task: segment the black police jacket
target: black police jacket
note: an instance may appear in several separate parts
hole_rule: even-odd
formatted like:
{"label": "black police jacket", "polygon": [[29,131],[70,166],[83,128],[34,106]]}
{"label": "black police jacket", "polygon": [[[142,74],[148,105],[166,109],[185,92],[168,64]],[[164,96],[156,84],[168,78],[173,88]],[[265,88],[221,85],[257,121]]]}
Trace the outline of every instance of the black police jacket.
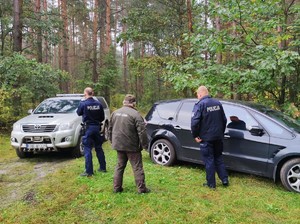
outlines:
{"label": "black police jacket", "polygon": [[82,122],[90,125],[101,125],[101,123],[104,119],[105,117],[103,107],[99,101],[94,99],[95,98],[91,97],[87,99],[80,102],[80,104],[76,112],[77,112],[78,116],[82,116]]}
{"label": "black police jacket", "polygon": [[218,100],[214,99],[209,96],[205,96],[197,102],[194,107],[192,116],[191,121],[191,128],[192,134],[194,138],[199,137],[204,141],[211,141],[216,140],[223,139],[227,121],[222,105]]}

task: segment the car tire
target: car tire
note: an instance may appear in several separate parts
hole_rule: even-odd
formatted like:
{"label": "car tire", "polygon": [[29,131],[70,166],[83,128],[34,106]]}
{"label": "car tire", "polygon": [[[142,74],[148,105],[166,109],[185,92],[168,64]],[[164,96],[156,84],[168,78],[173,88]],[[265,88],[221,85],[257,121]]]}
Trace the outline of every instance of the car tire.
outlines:
{"label": "car tire", "polygon": [[102,136],[103,134],[104,140],[104,141],[108,141],[109,138],[108,133],[108,123],[105,123],[104,126]]}
{"label": "car tire", "polygon": [[288,161],[283,165],[280,171],[280,178],[283,185],[286,189],[290,191],[294,191],[300,193],[300,158],[296,158]]}
{"label": "car tire", "polygon": [[74,158],[78,158],[84,155],[83,150],[82,140],[82,136],[79,136],[79,138],[77,144],[71,151],[71,156]]}
{"label": "car tire", "polygon": [[18,157],[22,159],[25,158],[29,158],[33,156],[33,152],[25,152],[20,148],[16,148],[15,151],[16,149],[16,153]]}
{"label": "car tire", "polygon": [[173,145],[167,140],[163,139],[159,139],[152,144],[151,149],[151,158],[154,163],[165,166],[170,166],[175,163],[176,158],[176,154]]}

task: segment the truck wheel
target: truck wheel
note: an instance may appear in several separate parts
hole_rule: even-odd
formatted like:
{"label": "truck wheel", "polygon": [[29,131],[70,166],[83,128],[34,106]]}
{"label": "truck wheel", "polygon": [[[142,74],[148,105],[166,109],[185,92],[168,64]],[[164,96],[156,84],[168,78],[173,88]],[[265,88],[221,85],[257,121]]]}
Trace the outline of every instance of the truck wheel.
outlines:
{"label": "truck wheel", "polygon": [[82,136],[79,136],[79,138],[77,144],[71,151],[71,156],[74,158],[79,158],[79,157],[83,156],[83,149],[82,140]]}
{"label": "truck wheel", "polygon": [[18,157],[22,159],[25,158],[29,158],[33,156],[33,153],[31,152],[25,152],[20,148],[16,148],[15,151],[16,149],[16,153]]}
{"label": "truck wheel", "polygon": [[104,141],[108,141],[109,138],[108,133],[108,125],[106,122],[104,125],[102,136],[103,134],[104,140]]}
{"label": "truck wheel", "polygon": [[296,158],[288,161],[283,165],[280,171],[280,178],[283,185],[287,190],[296,192],[300,193],[300,158]]}

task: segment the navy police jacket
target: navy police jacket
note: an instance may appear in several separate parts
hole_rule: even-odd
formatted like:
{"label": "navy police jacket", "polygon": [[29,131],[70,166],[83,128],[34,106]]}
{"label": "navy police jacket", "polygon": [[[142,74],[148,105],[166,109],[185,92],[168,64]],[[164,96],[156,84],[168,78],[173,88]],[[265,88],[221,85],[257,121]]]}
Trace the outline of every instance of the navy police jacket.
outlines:
{"label": "navy police jacket", "polygon": [[194,107],[192,116],[191,121],[191,128],[192,134],[194,138],[199,137],[204,141],[211,141],[223,139],[227,121],[222,105],[218,100],[214,99],[209,96],[205,96],[197,102]]}
{"label": "navy police jacket", "polygon": [[83,99],[80,103],[76,112],[77,112],[78,116],[82,116],[82,119],[83,123],[89,124],[92,125],[101,125],[101,122],[105,119],[103,107],[99,101],[94,99],[95,98],[91,97],[84,100]]}

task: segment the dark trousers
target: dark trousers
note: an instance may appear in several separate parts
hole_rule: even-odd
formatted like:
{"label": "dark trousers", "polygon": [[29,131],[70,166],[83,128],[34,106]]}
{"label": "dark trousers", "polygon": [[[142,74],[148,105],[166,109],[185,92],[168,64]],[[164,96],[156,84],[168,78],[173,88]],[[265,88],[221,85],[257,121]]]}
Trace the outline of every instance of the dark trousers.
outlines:
{"label": "dark trousers", "polygon": [[221,140],[217,140],[215,141],[211,141],[201,142],[200,145],[201,152],[204,160],[206,172],[206,176],[207,184],[211,187],[216,187],[215,171],[218,175],[221,181],[228,181],[228,175],[226,170],[225,167],[222,156],[223,148],[223,141]]}
{"label": "dark trousers", "polygon": [[118,161],[115,169],[114,180],[114,191],[118,191],[122,189],[123,181],[123,176],[125,168],[126,168],[127,162],[129,160],[133,170],[136,185],[138,189],[138,192],[142,192],[146,190],[145,180],[145,176],[143,168],[142,157],[142,153],[140,152],[129,152],[117,151],[117,153]]}
{"label": "dark trousers", "polygon": [[92,153],[92,149],[93,145],[94,145],[99,164],[100,164],[100,169],[102,170],[106,170],[106,165],[105,156],[102,148],[103,140],[103,136],[100,135],[100,126],[98,125],[89,125],[87,128],[85,135],[83,137],[82,141],[84,148],[85,163],[85,167],[86,173],[90,174],[94,174],[93,169]]}

